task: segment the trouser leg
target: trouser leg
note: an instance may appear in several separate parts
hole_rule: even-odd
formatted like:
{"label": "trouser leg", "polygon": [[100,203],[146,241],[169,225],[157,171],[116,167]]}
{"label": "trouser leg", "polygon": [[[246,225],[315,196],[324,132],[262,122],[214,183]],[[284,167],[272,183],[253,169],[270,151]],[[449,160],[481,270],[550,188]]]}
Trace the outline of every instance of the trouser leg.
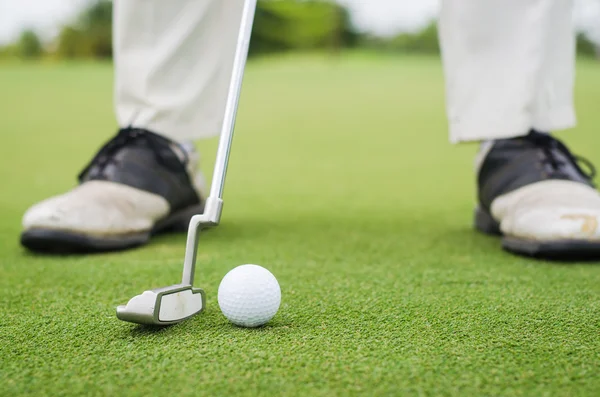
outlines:
{"label": "trouser leg", "polygon": [[244,0],[116,0],[114,6],[115,99],[117,120],[121,127],[129,126],[148,129],[176,140],[193,140],[217,136],[220,131],[233,63],[236,42]]}
{"label": "trouser leg", "polygon": [[575,39],[572,17],[572,0],[443,0],[440,22],[440,37],[446,82],[447,110],[451,143],[506,138],[523,135],[533,128],[541,130],[558,130],[572,127],[576,122],[572,95],[574,81]]}

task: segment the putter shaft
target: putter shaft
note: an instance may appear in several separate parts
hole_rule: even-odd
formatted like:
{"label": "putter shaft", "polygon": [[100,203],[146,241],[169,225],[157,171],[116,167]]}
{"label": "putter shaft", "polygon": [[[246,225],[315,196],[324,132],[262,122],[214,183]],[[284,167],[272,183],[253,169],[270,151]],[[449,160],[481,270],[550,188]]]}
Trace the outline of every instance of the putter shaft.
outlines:
{"label": "putter shaft", "polygon": [[189,224],[182,280],[182,284],[193,285],[199,235],[203,228],[218,225],[220,221],[223,204],[223,192],[231,149],[243,79],[251,36],[257,0],[246,0],[243,8],[240,27],[236,44],[235,55],[222,126],[209,196],[206,201],[203,214],[192,217]]}

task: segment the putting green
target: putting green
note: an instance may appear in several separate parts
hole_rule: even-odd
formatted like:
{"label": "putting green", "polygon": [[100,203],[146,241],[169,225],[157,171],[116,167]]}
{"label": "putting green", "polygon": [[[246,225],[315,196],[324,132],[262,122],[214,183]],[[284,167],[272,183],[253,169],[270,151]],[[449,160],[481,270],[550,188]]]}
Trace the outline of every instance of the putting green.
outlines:
{"label": "putting green", "polygon": [[[127,252],[88,256],[48,257],[27,254],[18,244],[21,217],[29,204],[72,187],[79,172],[99,145],[116,131],[112,108],[112,72],[109,64],[3,65],[0,69],[1,132],[0,259],[0,382],[4,395],[175,395],[179,396],[334,395],[594,395],[600,388],[600,264],[557,264],[516,257],[500,251],[498,240],[471,231],[471,213],[475,202],[473,166],[474,145],[452,146],[447,142],[442,69],[438,59],[407,57],[380,57],[357,54],[336,58],[309,55],[250,61],[247,72],[226,188],[222,225],[202,235],[196,279],[207,294],[207,312],[179,325],[163,329],[149,329],[117,321],[114,308],[145,289],[179,282],[186,235],[161,236],[145,247]],[[232,267],[253,262],[272,270],[282,287],[282,303],[279,314],[265,328],[250,330],[232,327],[219,311],[216,298],[219,281]],[[580,123],[577,129],[559,134],[580,154],[600,164],[600,64],[579,62],[576,97]],[[200,143],[209,174],[216,145],[215,140]]]}

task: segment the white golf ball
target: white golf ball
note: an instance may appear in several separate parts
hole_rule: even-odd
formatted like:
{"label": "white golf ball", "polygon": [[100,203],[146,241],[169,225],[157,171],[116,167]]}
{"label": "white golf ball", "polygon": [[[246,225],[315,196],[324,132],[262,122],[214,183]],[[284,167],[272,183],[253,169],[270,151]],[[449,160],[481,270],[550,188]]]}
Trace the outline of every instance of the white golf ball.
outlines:
{"label": "white golf ball", "polygon": [[247,327],[257,327],[265,324],[273,318],[278,311],[281,301],[281,291],[278,281],[270,271],[258,265],[246,264],[237,267],[228,272],[220,283],[218,291],[218,301],[221,311],[227,319],[238,326]]}

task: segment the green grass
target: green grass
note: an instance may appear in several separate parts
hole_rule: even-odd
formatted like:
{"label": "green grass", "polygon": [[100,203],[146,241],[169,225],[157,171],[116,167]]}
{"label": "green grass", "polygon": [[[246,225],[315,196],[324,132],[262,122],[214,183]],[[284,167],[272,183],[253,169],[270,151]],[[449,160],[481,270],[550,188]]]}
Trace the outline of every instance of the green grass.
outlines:
{"label": "green grass", "polygon": [[[600,263],[564,265],[515,257],[500,250],[498,240],[472,232],[471,214],[475,199],[473,170],[474,145],[451,146],[447,140],[442,72],[438,59],[354,56],[337,59],[310,56],[254,61],[248,66],[227,183],[222,224],[202,236],[196,283],[207,291],[207,312],[179,325],[155,331],[117,321],[114,308],[145,289],[178,282],[181,270],[186,235],[161,236],[145,247],[127,252],[78,257],[46,257],[27,254],[18,244],[21,215],[31,203],[70,188],[93,151],[116,130],[112,109],[111,65],[7,65],[0,67],[0,133],[0,174],[3,185],[0,200],[0,383],[3,395],[143,395],[212,396],[301,395],[305,396],[388,395],[496,395],[561,396],[594,395],[600,388]],[[228,270],[243,263],[257,263],[270,269],[281,283],[283,302],[279,313],[268,326],[255,330],[235,328],[220,313],[216,299],[218,284]],[[600,65],[579,63],[576,97],[579,114],[578,129],[560,134],[577,152],[600,163]],[[209,173],[216,141],[201,142]]]}

